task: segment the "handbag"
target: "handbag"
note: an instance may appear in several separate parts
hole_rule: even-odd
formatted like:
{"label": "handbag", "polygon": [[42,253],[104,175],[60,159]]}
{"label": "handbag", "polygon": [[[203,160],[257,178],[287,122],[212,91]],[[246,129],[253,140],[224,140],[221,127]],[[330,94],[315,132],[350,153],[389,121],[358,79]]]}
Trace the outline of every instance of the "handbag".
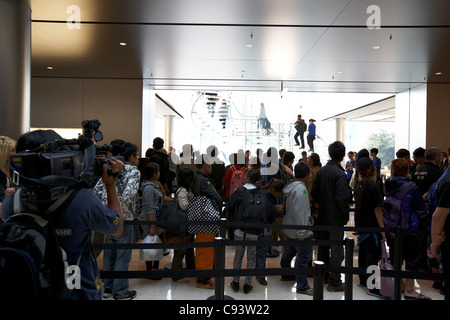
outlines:
{"label": "handbag", "polygon": [[[152,248],[150,249],[140,249],[140,260],[143,261],[157,261],[162,259],[163,257],[163,249],[161,248]],[[153,236],[147,235],[142,242],[142,244],[153,244],[162,243],[162,240],[156,235]]]}
{"label": "handbag", "polygon": [[[394,278],[381,276],[380,279],[380,293],[384,296],[393,299],[394,295]],[[386,243],[385,241],[381,241],[381,245],[382,259],[380,263],[380,270],[394,270],[394,268],[391,264],[387,256]]]}
{"label": "handbag", "polygon": [[186,211],[181,210],[178,203],[176,194],[175,197],[171,203],[167,205],[163,205],[159,211],[157,218],[157,222],[166,222],[167,224],[160,225],[160,227],[171,233],[182,236],[188,236],[187,227],[188,216]]}
{"label": "handbag", "polygon": [[[218,209],[214,204],[211,199],[205,196],[195,196],[189,198],[188,215],[188,222],[192,222],[205,221],[211,222],[215,221],[218,222],[220,218],[220,213]],[[218,223],[216,224],[209,224],[205,225],[199,224],[188,224],[188,233],[193,234],[202,233],[215,234],[219,232],[219,227]]]}

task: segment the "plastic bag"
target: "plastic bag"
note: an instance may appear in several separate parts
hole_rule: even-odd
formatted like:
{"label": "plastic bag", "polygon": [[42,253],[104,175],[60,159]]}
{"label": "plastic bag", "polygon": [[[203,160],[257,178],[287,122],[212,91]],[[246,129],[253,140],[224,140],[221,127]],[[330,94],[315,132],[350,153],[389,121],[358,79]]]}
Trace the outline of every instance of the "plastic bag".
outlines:
{"label": "plastic bag", "polygon": [[[153,248],[149,249],[140,249],[140,260],[143,261],[154,261],[161,260],[163,257],[163,248]],[[162,243],[162,240],[156,235],[153,236],[147,235],[142,242],[142,244],[153,244]]]}

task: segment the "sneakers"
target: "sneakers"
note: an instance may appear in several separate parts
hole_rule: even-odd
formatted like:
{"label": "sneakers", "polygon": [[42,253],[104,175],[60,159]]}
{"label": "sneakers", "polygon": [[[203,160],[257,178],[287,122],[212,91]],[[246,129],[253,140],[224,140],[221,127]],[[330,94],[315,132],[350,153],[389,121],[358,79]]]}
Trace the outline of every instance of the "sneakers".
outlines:
{"label": "sneakers", "polygon": [[113,299],[116,300],[131,300],[135,298],[137,294],[138,293],[134,290],[129,290],[124,294],[120,294],[114,293],[113,295]]}
{"label": "sneakers", "polygon": [[[231,288],[236,292],[240,291],[239,290],[239,282],[232,281],[230,284]],[[244,284],[243,289],[244,294],[248,294],[253,288],[253,286],[252,285]]]}
{"label": "sneakers", "polygon": [[294,281],[296,280],[296,276],[294,275],[282,275],[280,279],[282,281]]}
{"label": "sneakers", "polygon": [[113,291],[111,289],[107,288],[105,288],[103,293],[103,297],[104,299],[108,299],[112,297],[113,295]]}
{"label": "sneakers", "polygon": [[239,282],[232,281],[230,284],[231,287],[236,293],[239,289]]}
{"label": "sneakers", "polygon": [[264,286],[266,286],[268,284],[266,278],[260,278],[256,277],[256,281],[260,284]]}
{"label": "sneakers", "polygon": [[243,288],[244,294],[248,294],[253,288],[253,286],[246,284],[245,283]]}

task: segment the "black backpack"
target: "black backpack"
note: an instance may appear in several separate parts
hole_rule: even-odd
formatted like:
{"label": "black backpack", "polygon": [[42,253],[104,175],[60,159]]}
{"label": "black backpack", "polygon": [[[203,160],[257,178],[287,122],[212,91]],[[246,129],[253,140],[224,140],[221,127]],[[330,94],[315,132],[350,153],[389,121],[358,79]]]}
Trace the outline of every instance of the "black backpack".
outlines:
{"label": "black backpack", "polygon": [[69,203],[75,192],[69,192],[62,198],[58,200],[45,212],[27,213],[21,203],[21,192],[19,188],[14,195],[14,213],[0,224],[0,301],[16,299],[27,300],[63,300],[70,299],[70,291],[66,283],[68,277],[67,272],[68,265],[66,253],[59,245],[56,229],[51,221],[53,216],[62,211],[66,204]]}
{"label": "black backpack", "polygon": [[[269,216],[270,212],[267,205],[267,200],[266,196],[262,190],[258,189],[252,189],[248,190],[243,187],[241,187],[242,198],[238,207],[235,214],[235,222],[252,223],[260,223],[269,224]],[[252,234],[258,235],[263,232],[263,228],[253,227],[247,227],[238,227],[243,231]]]}

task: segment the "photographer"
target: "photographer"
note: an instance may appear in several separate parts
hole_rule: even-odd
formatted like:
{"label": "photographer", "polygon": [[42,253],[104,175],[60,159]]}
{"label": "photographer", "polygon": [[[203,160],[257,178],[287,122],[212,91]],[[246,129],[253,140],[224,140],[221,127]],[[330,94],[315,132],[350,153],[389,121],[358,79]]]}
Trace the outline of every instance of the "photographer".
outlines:
{"label": "photographer", "polygon": [[[102,178],[107,190],[107,207],[102,203],[99,198],[86,188],[75,185],[75,195],[62,211],[55,216],[53,222],[58,232],[58,241],[67,254],[68,265],[79,265],[81,280],[81,288],[72,290],[71,298],[75,300],[101,300],[101,285],[98,267],[90,237],[94,231],[106,234],[118,235],[122,233],[123,225],[123,212],[116,189],[115,178],[107,173],[107,165],[103,164]],[[46,142],[62,138],[52,130],[38,130],[24,134],[17,142],[17,153],[26,153],[39,147]],[[13,214],[13,197],[9,196],[3,202],[3,214],[4,220]],[[120,172],[125,166],[120,160],[110,159],[110,165],[112,173]],[[36,205],[41,210],[47,207],[52,203],[36,201]],[[45,185],[38,185],[39,189],[46,189]],[[20,192],[19,188],[16,192]]]}
{"label": "photographer", "polygon": [[[116,179],[116,186],[124,215],[124,220],[132,221],[135,216],[135,199],[139,188],[140,172],[137,168],[139,161],[138,146],[128,142],[123,144],[123,151],[122,155],[125,161],[125,168]],[[105,250],[103,256],[103,271],[128,271],[129,266],[132,256],[132,250],[129,249],[115,250]],[[136,295],[136,290],[129,290],[129,280],[126,278],[120,279],[104,279],[104,290],[103,297],[108,298],[112,296],[115,300],[120,299],[133,299]],[[133,243],[135,238],[134,225],[130,224],[124,224],[123,233],[118,236],[110,235],[106,235],[106,243],[112,244]],[[107,203],[107,191],[105,183],[99,180],[93,191],[105,205]]]}

